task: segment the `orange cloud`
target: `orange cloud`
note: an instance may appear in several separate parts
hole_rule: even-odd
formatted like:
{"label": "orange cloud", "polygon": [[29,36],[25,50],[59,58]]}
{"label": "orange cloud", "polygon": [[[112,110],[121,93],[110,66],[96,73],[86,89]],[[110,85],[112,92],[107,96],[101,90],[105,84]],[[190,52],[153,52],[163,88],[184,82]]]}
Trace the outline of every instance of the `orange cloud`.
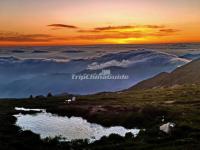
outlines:
{"label": "orange cloud", "polygon": [[[36,43],[38,42],[43,43],[67,43],[65,44],[74,43],[81,43],[85,42],[90,43],[97,43],[101,42],[102,43],[106,41],[107,43],[112,42],[117,42],[121,41],[122,42],[126,41],[125,42],[133,40],[138,40],[143,41],[155,39],[159,40],[159,37],[170,36],[174,35],[175,33],[179,31],[180,30],[168,28],[164,27],[166,26],[154,25],[142,25],[132,26],[126,25],[128,26],[112,26],[98,27],[90,29],[82,29],[73,31],[74,33],[70,35],[63,35],[39,34],[22,34],[11,32],[0,32],[0,42],[16,42],[21,43],[25,42]],[[47,26],[50,26],[64,28],[71,28],[76,29],[79,27],[60,24],[54,24],[50,25]]]}
{"label": "orange cloud", "polygon": [[99,31],[103,31],[114,30],[127,29],[142,28],[158,29],[164,28],[166,26],[158,25],[137,25],[133,26],[114,26],[100,27],[94,28],[94,30]]}
{"label": "orange cloud", "polygon": [[161,25],[144,25],[143,27],[154,29],[166,28],[164,27],[166,26]]}
{"label": "orange cloud", "polygon": [[139,29],[143,28],[144,30],[144,28],[151,29],[162,29],[166,27],[162,25],[134,25],[136,26],[132,25],[125,25],[123,26],[112,26],[98,27],[91,29],[87,30],[83,29],[78,31],[79,32],[85,33],[89,32],[87,33],[92,33],[107,32],[116,32],[124,30],[133,29]]}
{"label": "orange cloud", "polygon": [[171,35],[174,33],[180,31],[176,29],[169,29],[162,25],[137,25],[133,26],[128,25],[124,26],[112,26],[98,27],[88,30],[79,30],[80,34],[83,33],[85,34],[73,37],[76,39],[85,39],[90,40],[99,39],[97,40],[104,39],[118,39],[137,38],[154,37],[167,36]]}
{"label": "orange cloud", "polygon": [[62,38],[55,37],[51,35],[47,34],[21,34],[13,32],[1,32],[0,35],[0,41],[13,42],[47,42],[55,40],[58,40]]}
{"label": "orange cloud", "polygon": [[136,27],[134,26],[108,26],[104,27],[98,27],[91,29],[87,30],[83,29],[77,31],[79,32],[86,33],[93,33],[108,32],[116,32],[118,30],[127,29],[131,29]]}
{"label": "orange cloud", "polygon": [[178,32],[180,30],[174,29],[162,29],[158,31],[162,32],[171,33]]}
{"label": "orange cloud", "polygon": [[105,27],[98,27],[93,29],[93,30],[98,31],[103,31],[114,30],[127,29],[134,28],[137,26],[109,26]]}
{"label": "orange cloud", "polygon": [[60,28],[64,28],[77,29],[78,27],[73,25],[61,24],[49,24],[51,25],[46,25],[50,27]]}
{"label": "orange cloud", "polygon": [[97,39],[95,40],[112,39],[120,39],[135,38],[139,38],[137,39],[141,38],[152,37],[157,37],[173,35],[174,32],[168,32],[158,31],[150,32],[136,31],[132,31],[130,32],[101,32],[94,34],[85,34],[78,36],[73,37],[73,39],[80,39],[93,40]]}

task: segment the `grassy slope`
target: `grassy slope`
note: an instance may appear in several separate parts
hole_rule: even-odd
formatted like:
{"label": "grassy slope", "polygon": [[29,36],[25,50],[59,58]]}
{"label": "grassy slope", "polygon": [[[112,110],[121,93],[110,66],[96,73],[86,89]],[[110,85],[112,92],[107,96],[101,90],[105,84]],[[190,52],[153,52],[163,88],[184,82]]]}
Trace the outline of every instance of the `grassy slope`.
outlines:
{"label": "grassy slope", "polygon": [[[68,149],[69,146],[75,149],[83,148],[88,149],[154,149],[160,150],[169,149],[171,150],[176,149],[200,149],[200,116],[200,85],[189,85],[187,86],[182,86],[164,89],[155,89],[131,91],[127,91],[115,93],[103,93],[95,95],[83,96],[77,96],[77,102],[69,105],[64,103],[65,97],[53,97],[45,99],[35,99],[13,100],[0,100],[0,149],[12,149]],[[112,136],[109,138],[105,138],[100,141],[90,145],[81,142],[79,143],[76,142],[72,144],[71,143],[61,144],[55,140],[45,141],[40,141],[39,136],[29,132],[19,132],[19,128],[13,125],[16,121],[12,114],[19,113],[13,109],[15,106],[31,108],[45,108],[50,112],[61,115],[73,115],[82,116],[92,122],[96,122],[106,126],[115,125],[122,125],[126,127],[133,127],[146,128],[147,132],[141,133],[135,140],[130,136],[123,138],[116,136]],[[166,135],[158,131],[158,128],[161,123],[162,116],[165,116],[166,122],[171,121],[177,124],[175,131],[170,135]]]}
{"label": "grassy slope", "polygon": [[132,87],[131,89],[147,89],[157,87],[169,87],[179,85],[191,84],[195,84],[200,83],[200,59],[197,59],[185,65],[174,70],[173,72],[169,73],[162,73],[150,79],[145,80]]}

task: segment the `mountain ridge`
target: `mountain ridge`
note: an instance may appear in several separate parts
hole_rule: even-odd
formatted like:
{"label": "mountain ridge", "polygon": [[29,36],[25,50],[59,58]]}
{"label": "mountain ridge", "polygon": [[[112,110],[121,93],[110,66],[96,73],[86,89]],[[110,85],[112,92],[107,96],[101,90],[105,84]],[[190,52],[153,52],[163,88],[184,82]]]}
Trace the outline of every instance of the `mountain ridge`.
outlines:
{"label": "mountain ridge", "polygon": [[161,73],[151,78],[140,82],[134,86],[129,89],[143,89],[156,88],[167,87],[171,87],[179,85],[190,84],[200,84],[200,59],[196,59],[189,63],[180,67],[179,67],[170,73],[164,72]]}

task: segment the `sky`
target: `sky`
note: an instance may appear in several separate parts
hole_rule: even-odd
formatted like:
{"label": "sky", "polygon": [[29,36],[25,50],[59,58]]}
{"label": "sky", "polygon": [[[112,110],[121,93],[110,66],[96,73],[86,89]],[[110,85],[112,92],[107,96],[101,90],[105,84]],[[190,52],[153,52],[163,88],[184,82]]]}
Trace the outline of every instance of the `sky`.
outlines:
{"label": "sky", "polygon": [[58,0],[0,0],[0,46],[14,45],[78,45],[101,44],[132,44],[167,43],[192,42],[200,42],[200,0]]}

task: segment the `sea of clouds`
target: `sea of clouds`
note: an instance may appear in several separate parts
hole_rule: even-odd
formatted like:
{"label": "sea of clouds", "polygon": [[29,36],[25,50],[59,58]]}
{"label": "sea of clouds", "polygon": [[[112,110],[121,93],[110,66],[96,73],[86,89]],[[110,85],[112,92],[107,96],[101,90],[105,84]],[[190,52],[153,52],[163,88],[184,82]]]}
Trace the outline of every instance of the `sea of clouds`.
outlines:
{"label": "sea of clouds", "polygon": [[[68,93],[77,94],[90,94],[99,92],[110,91],[112,92],[122,90],[130,87],[141,81],[151,77],[162,72],[169,72],[189,62],[193,59],[197,59],[200,56],[198,47],[191,46],[186,48],[181,45],[180,50],[175,45],[173,53],[168,53],[172,51],[168,46],[164,49],[162,45],[158,48],[143,48],[131,47],[130,45],[118,46],[115,45],[106,47],[102,46],[78,47],[24,47],[0,48],[0,97],[27,97],[30,95],[44,95],[51,91],[54,94]],[[103,69],[107,69],[113,74],[125,74],[129,76],[129,80],[87,80],[81,81],[72,79],[72,74],[82,74],[86,73],[89,74],[100,73]]]}

